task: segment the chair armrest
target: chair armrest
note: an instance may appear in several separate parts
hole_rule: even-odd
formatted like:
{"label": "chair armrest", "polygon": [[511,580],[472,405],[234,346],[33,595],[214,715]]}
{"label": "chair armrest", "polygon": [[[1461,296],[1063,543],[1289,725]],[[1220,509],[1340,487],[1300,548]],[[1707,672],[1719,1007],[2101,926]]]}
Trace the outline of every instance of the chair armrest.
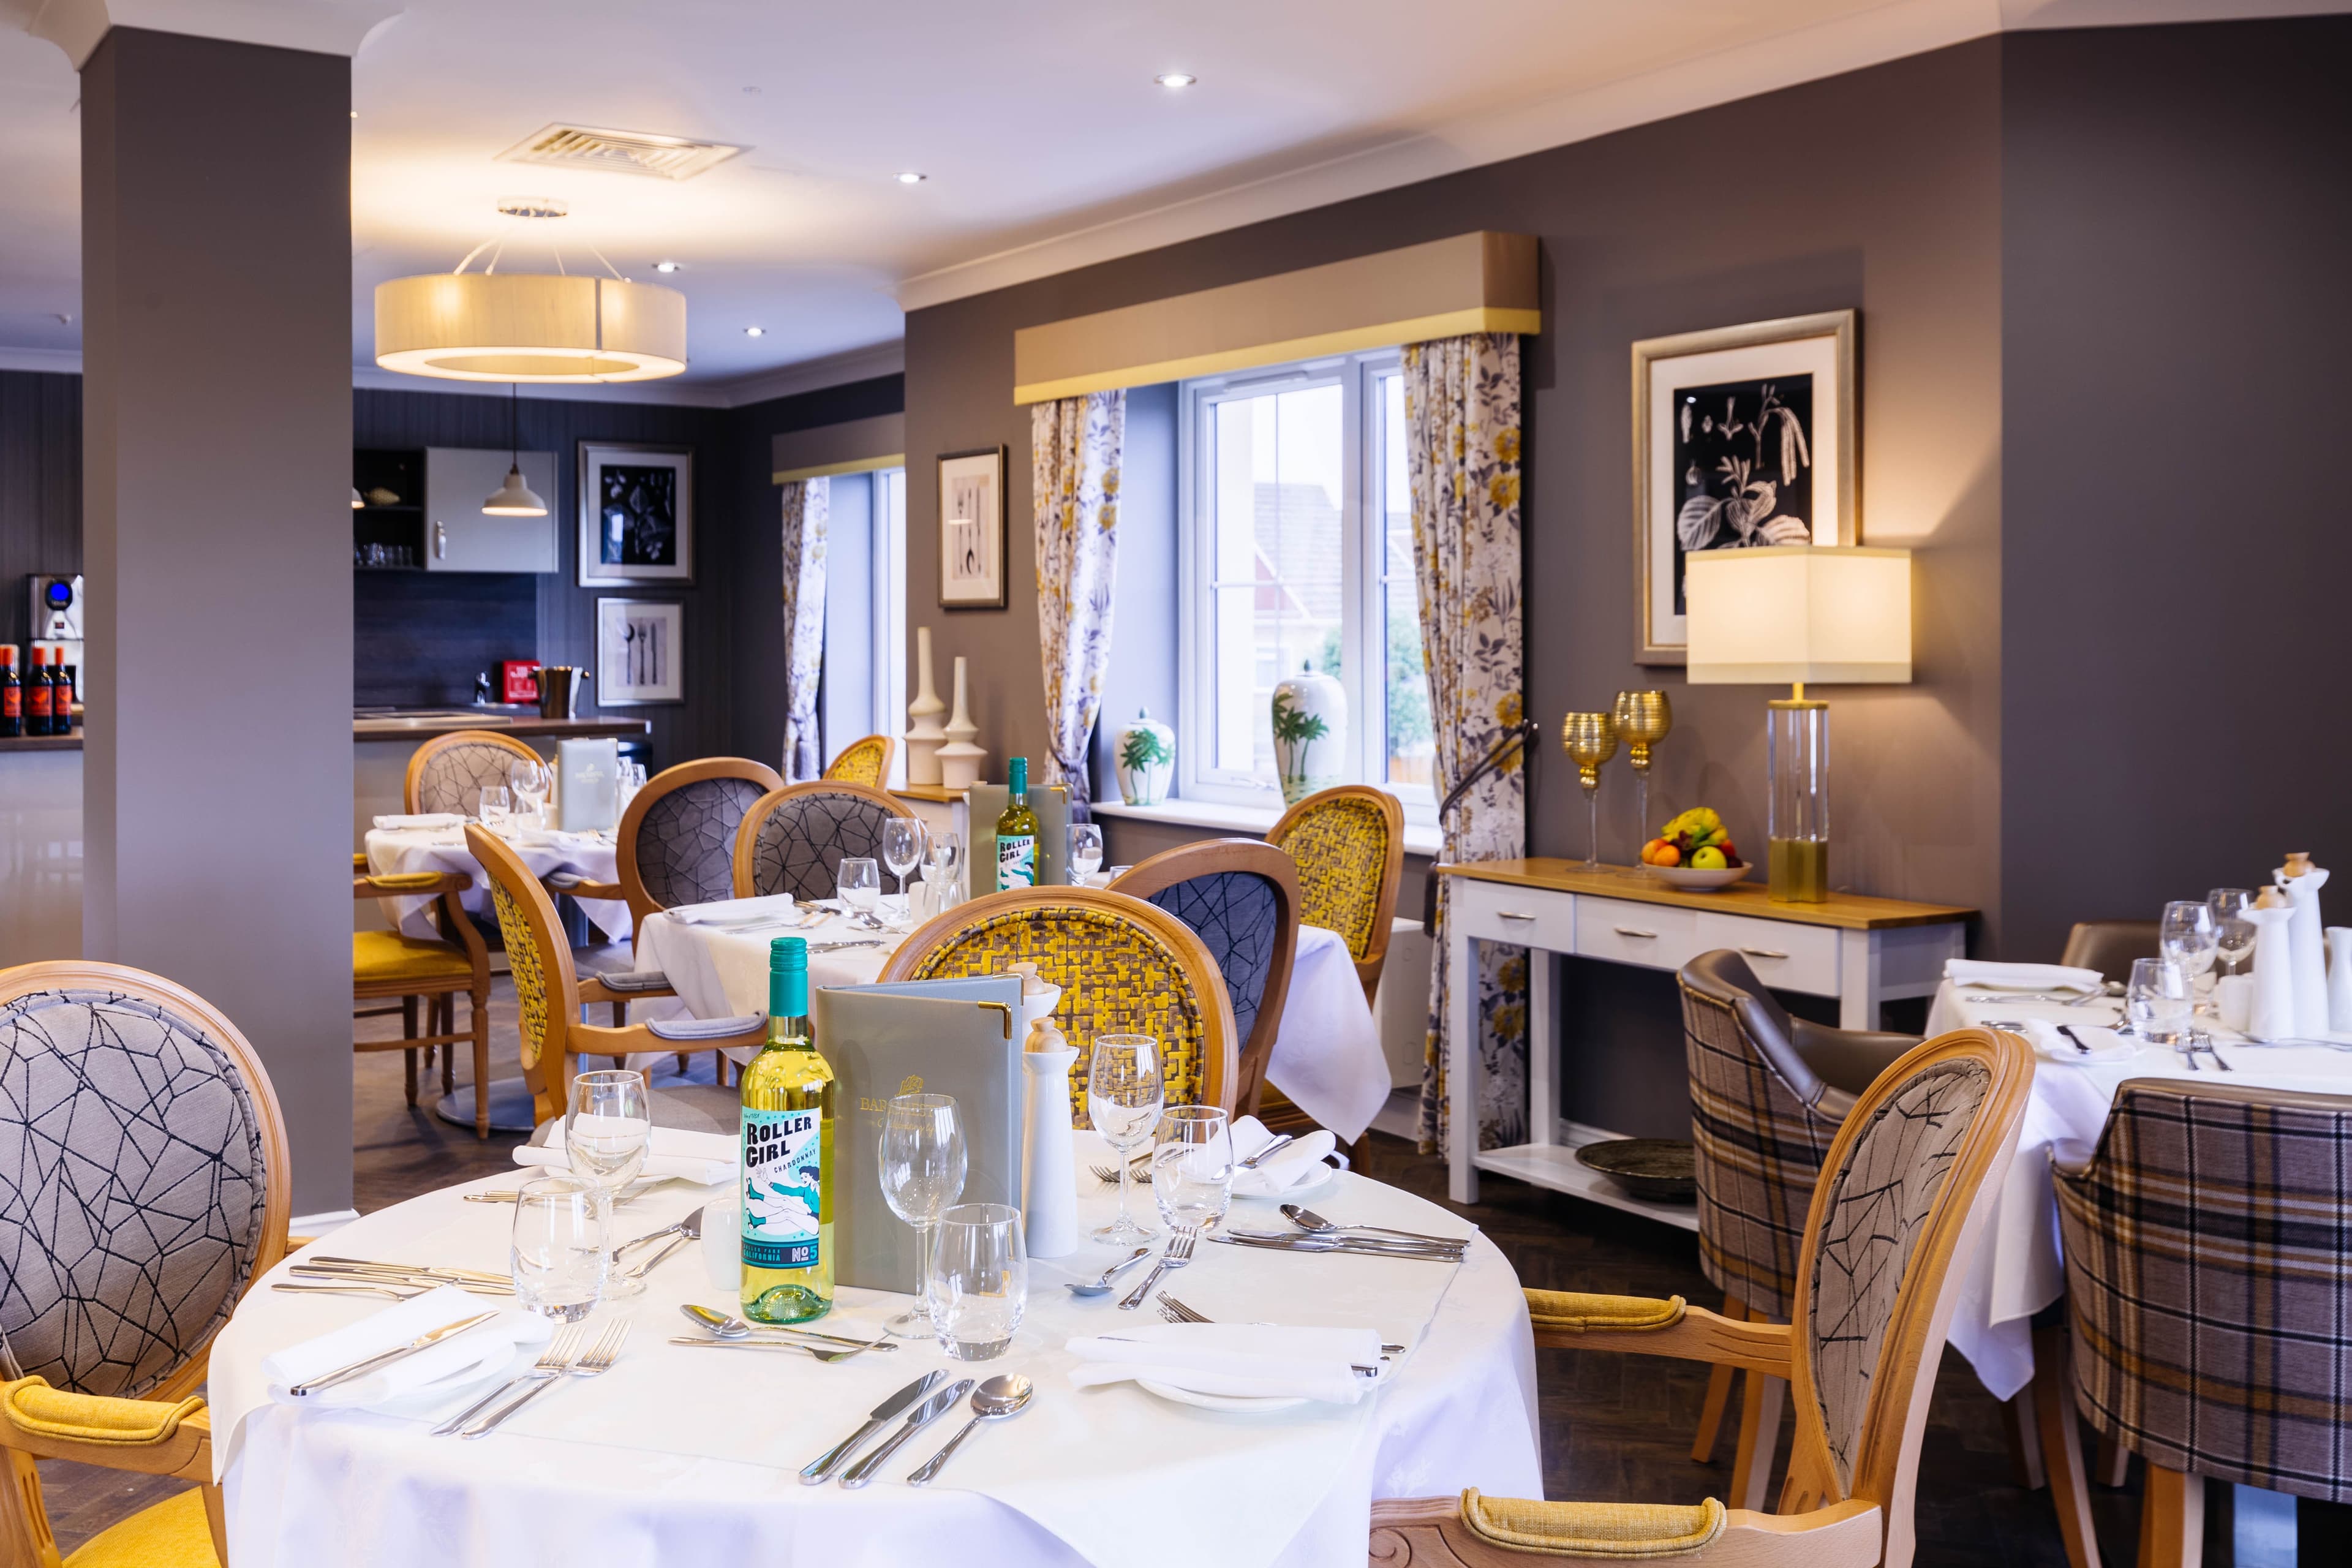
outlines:
{"label": "chair armrest", "polygon": [[463,873],[424,871],[355,876],[353,882],[355,900],[388,896],[417,897],[465,892],[472,887],[472,879]]}
{"label": "chair armrest", "polygon": [[[1370,1561],[1383,1564],[1412,1563],[1415,1568],[1535,1568],[1535,1563],[1620,1563],[1631,1559],[1664,1560],[1704,1553],[1704,1563],[1731,1568],[1874,1568],[1881,1559],[1885,1522],[1877,1504],[1853,1499],[1799,1515],[1775,1515],[1724,1508],[1713,1500],[1696,1508],[1487,1499],[1470,1489],[1459,1497],[1377,1500],[1372,1504]],[[1713,1531],[1702,1541],[1693,1539],[1693,1524]]]}
{"label": "chair armrest", "polygon": [[1681,1321],[1687,1310],[1685,1299],[1679,1296],[1664,1299],[1588,1294],[1528,1289],[1524,1291],[1532,1321],[1538,1329],[1580,1333],[1594,1330],[1645,1331],[1670,1328]]}
{"label": "chair armrest", "polygon": [[63,1458],[115,1469],[211,1480],[210,1421],[201,1395],[173,1403],[100,1396],[49,1388],[43,1378],[32,1377],[0,1384],[0,1445],[43,1458]]}
{"label": "chair armrest", "polygon": [[1681,1305],[1678,1300],[1579,1296],[1531,1290],[1526,1292],[1538,1345],[1546,1347],[1626,1352],[1706,1362],[1785,1378],[1790,1375],[1791,1332],[1789,1325],[1738,1321],[1701,1308]]}
{"label": "chair armrest", "polygon": [[596,881],[583,878],[557,874],[543,879],[550,888],[576,899],[595,900],[625,901],[626,894],[619,883]]}
{"label": "chair armrest", "polygon": [[[653,973],[650,984],[627,984],[629,976],[582,976],[578,983],[578,995],[582,1005],[621,1004],[635,1000],[673,997],[677,994],[664,975]],[[625,984],[609,984],[608,981],[621,981]]]}
{"label": "chair armrest", "polygon": [[576,1055],[623,1056],[637,1052],[674,1053],[680,1050],[717,1049],[764,1045],[767,1020],[759,1017],[752,1026],[738,1033],[686,1038],[669,1038],[656,1034],[646,1025],[633,1025],[616,1028],[592,1025],[575,1025],[567,1029],[567,1049]]}

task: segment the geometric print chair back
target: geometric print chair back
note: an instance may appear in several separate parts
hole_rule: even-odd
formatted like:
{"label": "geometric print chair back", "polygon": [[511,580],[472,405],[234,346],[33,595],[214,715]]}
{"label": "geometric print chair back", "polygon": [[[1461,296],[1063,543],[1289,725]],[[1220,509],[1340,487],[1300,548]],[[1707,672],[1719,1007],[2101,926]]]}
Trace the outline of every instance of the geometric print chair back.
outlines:
{"label": "geometric print chair back", "polygon": [[878,789],[886,787],[895,742],[890,737],[874,733],[850,742],[825,767],[822,775],[823,781],[862,784]]}
{"label": "geometric print chair back", "polygon": [[2056,1171],[2077,1404],[2101,1433],[2161,1468],[2340,1503],[2352,1500],[2352,1099],[2163,1079],[2123,1082],[2092,1160],[2078,1172]]}
{"label": "geometric print chair back", "polygon": [[657,776],[643,792],[651,797],[638,817],[629,845],[635,873],[652,909],[667,909],[732,898],[732,867],[737,832],[750,807],[764,794],[777,787],[772,772],[757,763],[740,763],[742,770],[759,769],[757,775],[708,774],[667,785]]}
{"label": "geometric print chair back", "polygon": [[1147,896],[1147,901],[1178,918],[1200,936],[1217,964],[1234,1010],[1236,1033],[1244,1040],[1251,1038],[1272,971],[1280,924],[1280,905],[1274,884],[1262,876],[1240,872],[1222,872],[1181,882]]}
{"label": "geometric print chair back", "polygon": [[789,893],[797,900],[831,899],[836,894],[838,865],[844,858],[863,857],[881,860],[884,825],[894,819],[912,819],[913,813],[877,790],[857,785],[811,782],[775,790],[754,804],[740,829],[735,850],[733,885],[739,898]]}
{"label": "geometric print chair back", "polygon": [[61,1389],[140,1398],[173,1383],[200,1384],[203,1352],[252,1280],[285,1250],[285,1137],[267,1077],[232,1026],[176,986],[123,966],[58,962],[0,972],[0,1330],[23,1369]]}
{"label": "geometric print chair back", "polygon": [[520,762],[543,760],[517,740],[486,731],[461,731],[430,740],[412,756],[405,789],[407,809],[413,813],[450,813],[478,817],[480,794],[485,787],[509,788],[510,770]]}

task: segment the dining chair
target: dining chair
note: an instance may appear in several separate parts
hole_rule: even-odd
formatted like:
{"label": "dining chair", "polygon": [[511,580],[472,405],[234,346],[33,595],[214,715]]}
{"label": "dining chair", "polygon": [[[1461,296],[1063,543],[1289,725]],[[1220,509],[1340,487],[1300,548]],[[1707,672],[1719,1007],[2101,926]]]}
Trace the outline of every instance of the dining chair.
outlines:
{"label": "dining chair", "polygon": [[893,818],[914,819],[914,811],[880,789],[859,784],[813,781],[780,787],[758,798],[746,812],[733,847],[732,875],[734,894],[739,898],[788,893],[801,900],[835,897],[838,865],[845,857],[880,858],[884,826]]}
{"label": "dining chair", "polygon": [[2200,1561],[2208,1478],[2334,1503],[2352,1502],[2352,1318],[2347,1318],[2347,1244],[2352,1216],[2352,1098],[2168,1077],[2125,1079],[2089,1160],[2053,1170],[2067,1286],[2065,1324],[2037,1332],[2035,1395],[2054,1498],[2072,1568],[2098,1568],[2075,1417],[2146,1462],[2138,1562],[2146,1568],[2189,1568]]}
{"label": "dining chair", "polygon": [[823,781],[862,784],[880,790],[887,787],[896,743],[890,736],[877,733],[866,736],[846,744],[825,767],[822,775]]}
{"label": "dining chair", "polygon": [[2074,923],[2059,963],[2064,965],[2094,969],[2108,979],[2127,980],[2135,959],[2158,957],[2160,951],[2159,921],[2146,920],[2105,920]]}
{"label": "dining chair", "polygon": [[1234,1014],[1240,1051],[1234,1104],[1257,1115],[1272,1049],[1278,1033],[1297,948],[1300,897],[1295,862],[1286,854],[1258,839],[1222,838],[1181,845],[1139,862],[1108,884],[1110,890],[1140,898],[1179,919],[1202,941],[1217,963]]}
{"label": "dining chair", "polygon": [[[1700,1263],[1710,1282],[1726,1292],[1725,1316],[1785,1323],[1798,1298],[1798,1271],[1806,1216],[1832,1144],[1860,1097],[1886,1068],[1920,1042],[1916,1036],[1833,1029],[1790,1016],[1736,951],[1717,950],[1695,957],[1678,973],[1692,1110]],[[1784,1384],[1750,1371],[1744,1386],[1732,1485],[1734,1507],[1762,1508],[1779,1429]],[[1699,1463],[1710,1461],[1729,1394],[1733,1367],[1719,1364],[1712,1374],[1691,1457]]]}
{"label": "dining chair", "polygon": [[[758,1016],[714,1020],[682,1019],[610,1026],[584,1023],[582,1010],[585,1005],[624,1004],[644,993],[612,990],[602,977],[578,974],[551,896],[509,845],[475,824],[464,829],[468,848],[489,874],[491,896],[504,942],[520,1012],[520,1053],[525,1079],[534,1097],[536,1123],[564,1114],[580,1054],[622,1058],[639,1052],[685,1052],[763,1045],[766,1019]],[[665,1117],[665,1097],[725,1111],[738,1097],[715,1085],[668,1085],[651,1092],[656,1125],[676,1125]]]}
{"label": "dining chair", "polygon": [[508,787],[510,770],[518,761],[546,763],[535,751],[514,737],[490,731],[469,730],[436,736],[422,743],[411,756],[404,784],[405,810],[410,813],[448,813],[478,817],[480,792],[487,787]]}
{"label": "dining chair", "polygon": [[1747,1568],[1910,1568],[1919,1451],[1948,1320],[1966,1279],[1965,1260],[1990,1220],[2013,1155],[2035,1065],[2030,1049],[2013,1035],[1965,1028],[1909,1050],[1861,1095],[1830,1144],[1800,1239],[1789,1324],[1764,1323],[1664,1300],[1526,1291],[1538,1347],[1646,1353],[1712,1363],[1788,1382],[1795,1392],[1796,1440],[1777,1517],[1709,1499],[1693,1507],[1488,1499],[1473,1488],[1455,1497],[1373,1502],[1370,1562],[1485,1568],[1656,1557]]}
{"label": "dining chair", "polygon": [[781,777],[766,764],[745,758],[719,757],[677,764],[654,776],[639,790],[615,826],[617,883],[575,882],[562,889],[573,897],[626,901],[635,925],[666,909],[733,898],[733,856],[738,829],[753,803],[782,786]]}
{"label": "dining chair", "polygon": [[[408,937],[395,930],[353,931],[352,946],[355,1002],[396,999],[397,1005],[358,1010],[355,1018],[398,1015],[403,1018],[401,1039],[354,1042],[357,1053],[404,1050],[406,1103],[418,1104],[419,1051],[441,1050],[443,1092],[454,1089],[454,1048],[459,1041],[472,1044],[477,1137],[487,1141],[489,1129],[488,1079],[490,973],[487,943],[475,921],[463,909],[459,898],[472,887],[472,878],[456,871],[354,875],[354,899],[434,897],[438,939]],[[461,993],[469,999],[469,1029],[461,1035],[455,1027],[455,1002]],[[418,1029],[418,999],[427,1000],[429,1011],[424,1032]]]}
{"label": "dining chair", "polygon": [[211,1342],[247,1289],[288,1252],[290,1166],[284,1122],[267,1072],[239,1030],[216,1009],[173,982],[124,965],[59,960],[0,972],[0,1235],[7,1253],[0,1281],[0,1445],[9,1474],[0,1490],[0,1561],[55,1565],[61,1562],[44,1507],[37,1459],[61,1459],[197,1483],[99,1534],[69,1560],[90,1568],[217,1568],[226,1556],[221,1491],[213,1482],[210,1420],[202,1400]]}
{"label": "dining chair", "polygon": [[1108,889],[1052,887],[1010,890],[967,900],[915,930],[891,955],[878,977],[883,984],[1002,973],[1014,962],[1034,962],[1042,979],[1064,990],[1053,1017],[1079,1054],[1070,1077],[1075,1124],[1087,1127],[1086,1092],[1092,1043],[1102,1033],[1140,1033],[1160,1041],[1167,1105],[1204,1103],[1233,1111],[1239,1080],[1234,1012],[1215,960],[1199,936],[1175,916],[1142,900]]}
{"label": "dining chair", "polygon": [[1298,868],[1301,922],[1336,931],[1348,945],[1369,1004],[1374,998],[1390,941],[1402,866],[1404,826],[1402,805],[1392,794],[1367,785],[1342,785],[1311,795],[1289,808],[1265,835],[1265,841],[1288,854]]}

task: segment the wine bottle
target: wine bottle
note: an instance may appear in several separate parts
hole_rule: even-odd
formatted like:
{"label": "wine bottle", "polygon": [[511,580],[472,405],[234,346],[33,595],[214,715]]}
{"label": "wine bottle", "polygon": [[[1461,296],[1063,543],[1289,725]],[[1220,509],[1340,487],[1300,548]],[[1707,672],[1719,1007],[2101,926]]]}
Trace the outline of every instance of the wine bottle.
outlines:
{"label": "wine bottle", "polygon": [[29,736],[46,736],[51,734],[51,710],[52,689],[45,665],[45,650],[36,646],[29,648],[30,667],[25,679],[24,708],[25,733]]}
{"label": "wine bottle", "polygon": [[0,645],[0,737],[13,738],[22,735],[24,729],[23,706],[23,686],[16,668],[16,647],[13,645]]}
{"label": "wine bottle", "polygon": [[1008,805],[996,822],[997,866],[996,887],[999,891],[1036,886],[1039,822],[1028,804],[1028,764],[1024,757],[1013,757],[1009,763]]}
{"label": "wine bottle", "polygon": [[744,1318],[756,1322],[783,1324],[812,1321],[830,1311],[835,1292],[833,1174],[835,1072],[817,1050],[809,1012],[806,940],[785,936],[771,944],[769,1024],[764,1047],[743,1072],[741,1086],[741,1163],[743,1185],[740,1304]]}

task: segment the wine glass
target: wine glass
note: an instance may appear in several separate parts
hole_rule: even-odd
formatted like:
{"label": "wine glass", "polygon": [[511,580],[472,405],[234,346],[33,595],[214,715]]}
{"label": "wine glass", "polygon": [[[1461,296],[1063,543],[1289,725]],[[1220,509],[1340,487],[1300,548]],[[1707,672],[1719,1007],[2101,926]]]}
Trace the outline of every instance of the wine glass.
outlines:
{"label": "wine glass", "polygon": [[1028,1262],[1020,1211],[1005,1205],[976,1204],[949,1207],[940,1217],[933,1264],[925,1283],[925,1301],[940,1344],[950,1358],[961,1361],[986,1361],[1005,1353],[1026,1312]]}
{"label": "wine glass", "polygon": [[546,804],[551,782],[549,770],[543,763],[536,761],[518,761],[509,768],[509,778],[519,811],[530,818],[530,826],[541,826],[544,820]]}
{"label": "wine glass", "polygon": [[648,780],[645,763],[624,759],[617,765],[615,807],[616,818],[626,812],[631,803]]}
{"label": "wine glass", "polygon": [[2225,966],[2227,974],[2239,974],[2243,963],[2252,957],[2256,939],[2256,925],[2243,918],[2242,911],[2253,904],[2255,895],[2248,889],[2219,888],[2210,890],[2205,900],[2214,916],[2217,956]]}
{"label": "wine glass", "polygon": [[1619,737],[1611,712],[1570,712],[1562,720],[1562,745],[1579,769],[1579,777],[1588,807],[1588,857],[1582,867],[1588,871],[1600,871],[1598,798],[1601,766],[1616,753]]}
{"label": "wine glass", "polygon": [[2171,960],[2160,957],[2135,959],[2126,992],[2125,1016],[2135,1034],[2152,1044],[2174,1044],[2180,1038],[2190,1011],[2189,989],[2186,973]]}
{"label": "wine glass", "polygon": [[[564,1133],[572,1173],[597,1187],[608,1216],[617,1194],[643,1168],[649,1151],[651,1122],[646,1079],[642,1073],[626,1069],[582,1073],[573,1079]],[[606,1300],[636,1295],[644,1290],[644,1282],[608,1267],[604,1293]]]}
{"label": "wine glass", "polygon": [[880,900],[879,871],[877,861],[871,857],[844,857],[837,868],[837,896],[844,908],[869,920]]}
{"label": "wine glass", "polygon": [[1118,1153],[1120,1171],[1119,1210],[1116,1221],[1092,1233],[1095,1241],[1129,1247],[1157,1233],[1135,1220],[1130,1210],[1131,1174],[1129,1152],[1150,1141],[1165,1101],[1160,1044],[1149,1035],[1105,1034],[1096,1037],[1090,1058],[1087,1093],[1089,1121]]}
{"label": "wine glass", "polygon": [[926,835],[922,823],[918,819],[893,817],[884,825],[881,847],[883,862],[898,881],[898,894],[902,906],[906,903],[908,876],[923,858]]}
{"label": "wine glass", "polygon": [[541,1175],[526,1181],[519,1190],[512,1221],[510,1268],[519,1303],[527,1310],[563,1322],[577,1321],[593,1310],[604,1290],[609,1268],[605,1196],[594,1183],[572,1175]]}
{"label": "wine glass", "polygon": [[482,826],[495,834],[502,827],[512,810],[512,802],[508,789],[503,786],[485,786],[479,793],[478,817]]}
{"label": "wine glass", "polygon": [[950,831],[929,835],[925,856],[925,880],[934,886],[935,913],[943,912],[960,900],[956,887],[959,879],[964,853],[960,834]]}
{"label": "wine glass", "polygon": [[2188,982],[2192,996],[2201,988],[2200,983],[2213,968],[2219,942],[2212,910],[2203,900],[2176,900],[2166,903],[2158,927],[2161,954],[2177,964]]}
{"label": "wine glass", "polygon": [[1195,1105],[1169,1108],[1159,1130],[1160,1142],[1153,1157],[1152,1178],[1155,1199],[1162,1219],[1171,1226],[1205,1229],[1223,1219],[1229,1206],[1235,1163],[1226,1111],[1217,1108]]}
{"label": "wine glass", "polygon": [[893,1336],[911,1338],[931,1333],[933,1325],[923,1306],[938,1218],[961,1196],[968,1172],[968,1151],[957,1101],[950,1096],[929,1093],[908,1093],[893,1097],[886,1107],[878,1156],[882,1192],[893,1213],[918,1230],[919,1261],[916,1286],[917,1306],[890,1320],[884,1327]]}
{"label": "wine glass", "polygon": [[1090,822],[1074,822],[1067,826],[1067,863],[1071,885],[1084,886],[1100,867],[1104,858],[1104,837],[1099,825]]}

